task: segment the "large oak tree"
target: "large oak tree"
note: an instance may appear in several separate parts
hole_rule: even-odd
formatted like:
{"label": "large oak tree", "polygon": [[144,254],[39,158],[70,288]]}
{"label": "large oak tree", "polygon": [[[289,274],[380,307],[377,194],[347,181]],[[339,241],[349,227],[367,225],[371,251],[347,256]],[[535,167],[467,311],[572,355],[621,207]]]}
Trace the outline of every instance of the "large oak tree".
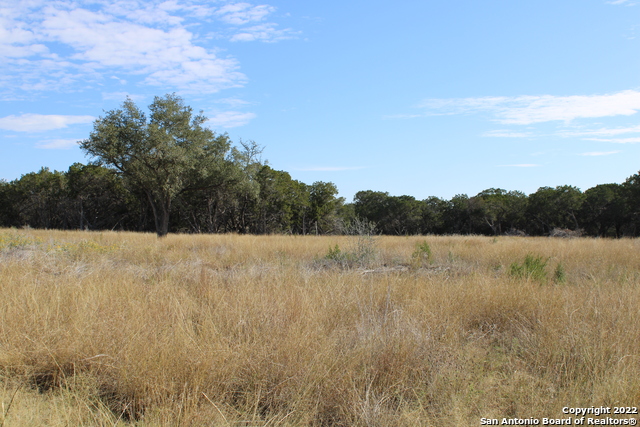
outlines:
{"label": "large oak tree", "polygon": [[220,183],[220,174],[227,168],[225,157],[231,145],[227,135],[217,135],[203,124],[208,120],[202,113],[195,115],[191,107],[184,105],[183,99],[174,94],[168,94],[163,97],[156,97],[149,107],[150,113],[148,118],[128,97],[121,108],[112,110],[96,120],[89,138],[80,142],[81,148],[104,165],[115,169],[121,173],[129,185],[146,195],[154,215],[156,232],[160,237],[168,234],[171,203],[178,194],[188,190],[209,188]]}

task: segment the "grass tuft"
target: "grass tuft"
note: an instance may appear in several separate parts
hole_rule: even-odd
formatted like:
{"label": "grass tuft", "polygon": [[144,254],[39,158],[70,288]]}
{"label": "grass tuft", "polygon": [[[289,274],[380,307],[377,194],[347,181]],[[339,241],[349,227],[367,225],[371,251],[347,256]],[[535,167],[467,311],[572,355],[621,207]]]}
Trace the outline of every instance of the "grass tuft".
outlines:
{"label": "grass tuft", "polygon": [[509,273],[513,277],[520,279],[527,279],[541,282],[545,282],[547,278],[546,266],[549,258],[546,259],[542,256],[535,256],[531,254],[527,254],[522,264],[515,262],[510,265]]}

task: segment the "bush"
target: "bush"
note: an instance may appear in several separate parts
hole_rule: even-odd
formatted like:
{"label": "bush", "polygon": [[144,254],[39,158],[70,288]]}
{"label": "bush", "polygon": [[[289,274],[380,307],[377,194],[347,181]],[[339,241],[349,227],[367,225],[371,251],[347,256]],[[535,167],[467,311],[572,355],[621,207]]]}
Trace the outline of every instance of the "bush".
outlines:
{"label": "bush", "polygon": [[430,262],[431,260],[432,253],[431,249],[429,245],[425,240],[421,243],[417,243],[414,251],[412,254],[412,264],[417,267],[421,266]]}
{"label": "bush", "polygon": [[539,281],[546,281],[547,276],[546,267],[548,259],[545,259],[541,256],[534,256],[531,254],[527,254],[522,265],[515,262],[511,264],[509,272],[512,277],[529,279]]}

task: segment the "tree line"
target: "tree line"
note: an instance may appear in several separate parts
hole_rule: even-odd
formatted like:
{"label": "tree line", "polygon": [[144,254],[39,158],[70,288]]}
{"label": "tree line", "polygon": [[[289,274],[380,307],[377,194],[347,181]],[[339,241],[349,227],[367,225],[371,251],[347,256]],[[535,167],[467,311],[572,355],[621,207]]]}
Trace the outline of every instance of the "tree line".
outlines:
{"label": "tree line", "polygon": [[[319,182],[309,185],[293,179],[287,172],[275,170],[267,165],[260,165],[251,178],[234,163],[227,166],[239,175],[222,185],[198,191],[186,191],[176,196],[172,201],[167,229],[174,232],[201,233],[219,233],[230,232],[264,234],[284,233],[295,234],[323,234],[339,232],[339,213],[344,199],[336,197],[338,190],[333,183]],[[143,190],[130,186],[122,176],[113,170],[100,165],[75,163],[66,172],[52,171],[45,167],[39,171],[26,174],[12,182],[0,181],[0,227],[26,227],[52,229],[158,231],[152,206]]]}
{"label": "tree line", "polygon": [[470,197],[464,194],[454,196],[449,201],[432,196],[422,201],[410,196],[391,196],[384,192],[366,191],[358,192],[354,198],[353,209],[354,215],[364,218],[375,223],[379,231],[384,234],[408,235],[417,234],[467,234],[500,235],[506,234],[543,236],[548,235],[585,235],[603,237],[637,236],[640,231],[640,175],[636,174],[621,184],[606,184],[598,185],[583,192],[572,186],[542,187],[528,196],[519,191],[490,188]]}
{"label": "tree line", "polygon": [[94,160],[88,164],[75,163],[65,172],[42,169],[10,182],[0,181],[0,226],[67,229],[154,231],[161,237],[169,232],[210,233],[237,232],[242,233],[341,234],[356,220],[373,223],[380,234],[399,235],[431,234],[538,235],[567,233],[606,237],[637,236],[640,231],[640,174],[632,175],[624,183],[598,185],[583,192],[574,186],[543,187],[528,196],[521,192],[490,188],[471,197],[461,194],[447,200],[435,197],[419,200],[411,196],[391,196],[384,191],[359,191],[351,204],[339,197],[336,184],[321,181],[308,185],[292,178],[288,172],[273,169],[261,159],[261,148],[254,142],[241,142],[235,148],[226,134],[217,134],[204,126],[207,117],[195,113],[175,93],[155,98],[147,115],[128,98],[119,109],[111,110],[95,121],[93,132],[79,144]]}

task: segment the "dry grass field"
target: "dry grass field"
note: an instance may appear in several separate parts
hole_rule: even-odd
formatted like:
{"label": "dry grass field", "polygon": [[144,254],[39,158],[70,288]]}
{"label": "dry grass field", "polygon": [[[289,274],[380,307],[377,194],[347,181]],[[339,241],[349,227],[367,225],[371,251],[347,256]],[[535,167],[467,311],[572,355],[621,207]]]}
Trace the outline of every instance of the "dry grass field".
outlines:
{"label": "dry grass field", "polygon": [[405,237],[172,235],[160,240],[150,234],[14,230],[0,229],[0,426],[478,426],[483,418],[566,418],[562,407],[640,406],[640,240],[568,239],[505,237]]}

